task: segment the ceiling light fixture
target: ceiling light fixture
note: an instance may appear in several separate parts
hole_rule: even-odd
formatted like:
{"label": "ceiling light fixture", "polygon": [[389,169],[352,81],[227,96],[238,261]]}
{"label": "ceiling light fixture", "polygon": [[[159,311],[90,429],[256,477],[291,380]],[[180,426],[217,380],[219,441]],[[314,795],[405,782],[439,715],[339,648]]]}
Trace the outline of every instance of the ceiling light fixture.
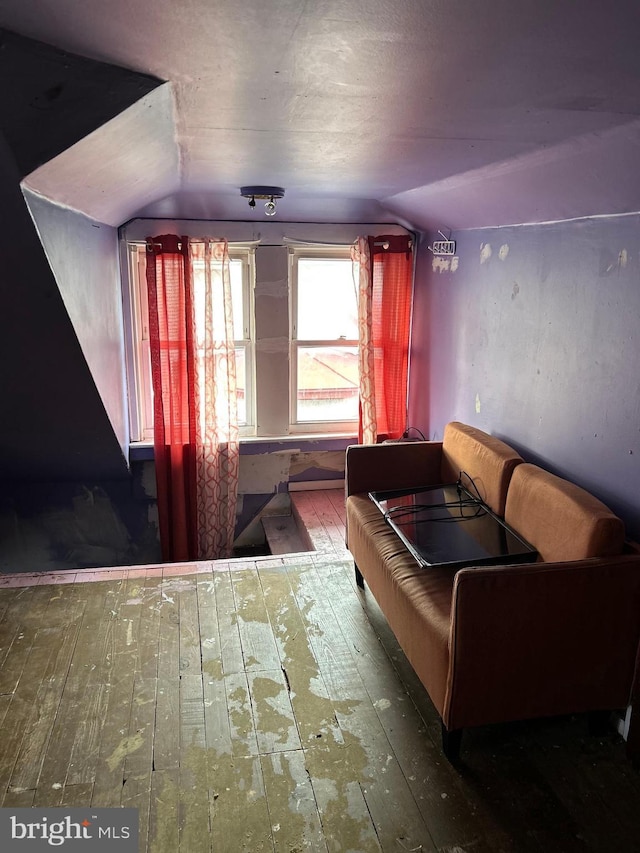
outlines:
{"label": "ceiling light fixture", "polygon": [[247,198],[250,208],[255,208],[257,198],[266,200],[264,205],[265,211],[265,215],[272,216],[276,214],[277,210],[276,200],[284,197],[285,191],[282,187],[260,186],[245,186],[240,189],[242,197]]}

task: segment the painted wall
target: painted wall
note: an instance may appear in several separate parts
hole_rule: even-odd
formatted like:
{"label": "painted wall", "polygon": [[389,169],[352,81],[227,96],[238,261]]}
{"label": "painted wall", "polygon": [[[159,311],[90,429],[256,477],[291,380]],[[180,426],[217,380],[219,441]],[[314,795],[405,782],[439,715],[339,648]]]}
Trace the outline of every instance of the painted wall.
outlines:
{"label": "painted wall", "polygon": [[0,481],[66,480],[115,478],[128,475],[126,461],[103,405],[20,189],[18,172],[10,149],[0,133],[0,204],[4,226],[0,231],[0,390],[3,408],[0,423]]}
{"label": "painted wall", "polygon": [[123,452],[127,456],[129,436],[126,400],[122,312],[122,295],[118,262],[118,245],[117,230],[69,209],[61,207],[26,189],[24,195],[88,366]]}
{"label": "painted wall", "polygon": [[630,536],[640,537],[640,373],[638,369],[640,350],[640,216],[632,215],[541,225],[472,230],[456,233],[457,255],[453,260],[432,257],[423,240],[420,250],[416,285],[409,421],[433,438],[441,438],[444,425],[455,418],[502,437],[528,459],[589,489],[624,518]]}

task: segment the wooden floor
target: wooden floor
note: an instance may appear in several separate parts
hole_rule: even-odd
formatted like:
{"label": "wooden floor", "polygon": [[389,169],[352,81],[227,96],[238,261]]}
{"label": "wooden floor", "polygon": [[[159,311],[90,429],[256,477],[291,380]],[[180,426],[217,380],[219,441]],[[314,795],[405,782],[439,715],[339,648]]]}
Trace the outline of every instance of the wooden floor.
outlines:
{"label": "wooden floor", "polygon": [[461,765],[454,769],[440,754],[438,718],[369,593],[358,591],[339,533],[344,520],[337,496],[311,492],[298,502],[312,527],[310,539],[324,543],[322,551],[279,558],[59,574],[37,578],[20,576],[2,578],[0,597],[0,797],[1,806],[127,806],[139,809],[142,850],[151,853],[351,851],[438,851],[450,853],[487,853],[541,851],[640,851],[640,777],[625,758],[623,741],[613,732],[604,738],[589,738],[582,716],[491,727],[465,732]]}

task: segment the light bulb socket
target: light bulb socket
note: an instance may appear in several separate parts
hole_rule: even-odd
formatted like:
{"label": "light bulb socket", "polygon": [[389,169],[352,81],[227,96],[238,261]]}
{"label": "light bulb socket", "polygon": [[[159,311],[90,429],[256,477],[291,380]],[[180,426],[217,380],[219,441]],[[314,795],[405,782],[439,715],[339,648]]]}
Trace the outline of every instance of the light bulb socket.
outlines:
{"label": "light bulb socket", "polygon": [[240,188],[241,195],[249,200],[249,208],[254,209],[256,204],[256,199],[266,199],[265,208],[265,215],[273,217],[276,213],[276,200],[283,198],[285,193],[284,188],[271,186],[259,186],[254,185],[250,186],[245,186]]}

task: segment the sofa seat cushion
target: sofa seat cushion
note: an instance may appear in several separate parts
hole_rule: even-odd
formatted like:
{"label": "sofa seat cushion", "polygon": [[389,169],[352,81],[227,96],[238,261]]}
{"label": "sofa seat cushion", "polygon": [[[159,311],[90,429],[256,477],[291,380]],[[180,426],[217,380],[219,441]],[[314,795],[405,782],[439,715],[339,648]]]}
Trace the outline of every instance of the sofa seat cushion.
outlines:
{"label": "sofa seat cushion", "polygon": [[532,464],[521,464],[514,471],[508,491],[505,514],[505,521],[538,550],[542,562],[569,561],[598,557],[614,556],[623,553],[625,531],[623,522],[601,502],[583,489]]}
{"label": "sofa seat cushion", "polygon": [[449,659],[449,643],[452,593],[455,574],[454,570],[435,567],[422,570],[367,495],[352,495],[347,500],[347,518],[349,533],[349,547],[355,560],[405,654],[428,692],[438,712],[442,714]]}

